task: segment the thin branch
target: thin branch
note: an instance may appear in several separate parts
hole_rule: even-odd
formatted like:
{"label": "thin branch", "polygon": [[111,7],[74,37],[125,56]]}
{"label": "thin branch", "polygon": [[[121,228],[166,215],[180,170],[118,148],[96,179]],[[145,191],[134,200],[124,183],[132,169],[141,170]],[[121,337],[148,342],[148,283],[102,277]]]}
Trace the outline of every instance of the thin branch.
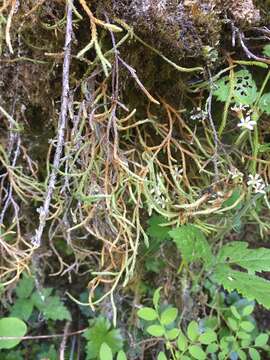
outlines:
{"label": "thin branch", "polygon": [[67,337],[81,334],[85,332],[88,328],[84,328],[84,329],[68,333],[57,334],[49,335],[44,335],[30,336],[32,335],[22,337],[8,336],[6,336],[0,337],[0,340],[22,340],[20,341],[27,340],[36,340],[43,339],[60,338]]}
{"label": "thin branch", "polygon": [[68,322],[66,322],[64,330],[63,338],[61,342],[59,354],[59,360],[65,360],[65,351],[67,340],[67,336],[71,323],[69,320]]}
{"label": "thin branch", "polygon": [[58,169],[60,164],[61,156],[64,144],[64,138],[67,121],[68,110],[69,94],[69,78],[71,58],[71,52],[72,34],[73,30],[72,25],[72,12],[73,0],[70,0],[67,4],[67,12],[66,33],[65,40],[64,57],[63,72],[62,87],[61,110],[59,118],[56,149],[54,157],[53,166],[49,179],[49,182],[43,206],[38,209],[39,215],[39,226],[34,237],[33,236],[32,242],[35,246],[39,247],[41,244],[41,240],[44,229],[49,212],[50,205],[56,182]]}

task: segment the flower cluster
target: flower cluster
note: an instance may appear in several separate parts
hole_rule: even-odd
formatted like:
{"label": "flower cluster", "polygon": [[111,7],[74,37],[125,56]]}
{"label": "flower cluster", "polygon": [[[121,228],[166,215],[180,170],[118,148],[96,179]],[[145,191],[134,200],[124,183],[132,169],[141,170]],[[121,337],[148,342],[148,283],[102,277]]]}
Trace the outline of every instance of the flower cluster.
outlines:
{"label": "flower cluster", "polygon": [[248,105],[238,104],[240,105],[233,105],[235,106],[231,107],[231,110],[235,112],[240,121],[237,125],[239,127],[243,129],[251,130],[251,132],[254,128],[256,124],[256,121],[252,120],[251,114],[251,110],[250,110]]}
{"label": "flower cluster", "polygon": [[249,175],[249,180],[247,181],[247,185],[253,189],[254,193],[258,193],[265,194],[265,189],[266,185],[264,181],[259,174],[255,174],[253,177],[253,175]]}

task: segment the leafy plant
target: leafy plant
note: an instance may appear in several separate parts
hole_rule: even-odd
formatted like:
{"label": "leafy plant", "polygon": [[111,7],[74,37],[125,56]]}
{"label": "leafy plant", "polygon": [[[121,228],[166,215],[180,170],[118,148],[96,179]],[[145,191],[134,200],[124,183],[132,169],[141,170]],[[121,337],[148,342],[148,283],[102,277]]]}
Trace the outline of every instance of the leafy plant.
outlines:
{"label": "leafy plant", "polygon": [[[86,351],[87,353],[87,359],[93,359],[108,360],[114,356],[118,351],[122,350],[123,346],[123,340],[119,329],[112,329],[109,320],[102,316],[98,316],[95,320],[89,322],[90,327],[85,332],[83,336],[87,339]],[[121,351],[119,357],[122,354]]]}
{"label": "leafy plant", "polygon": [[71,320],[71,316],[69,311],[60,299],[59,295],[53,295],[53,288],[45,288],[38,290],[33,291],[35,286],[33,277],[31,277],[24,274],[22,278],[19,282],[15,290],[17,297],[14,304],[11,309],[10,315],[21,319],[27,321],[30,317],[34,309],[35,309],[41,312],[46,320]]}
{"label": "leafy plant", "polygon": [[[264,306],[268,309],[270,308],[270,282],[256,275],[255,272],[270,271],[270,249],[262,248],[253,250],[248,248],[248,243],[235,241],[222,246],[217,254],[213,254],[209,244],[201,231],[193,225],[185,225],[169,232],[181,254],[184,262],[189,263],[200,260],[203,263],[205,271],[211,273],[211,280],[223,286],[226,290],[231,291],[236,290],[245,297],[251,300],[255,299],[260,304]],[[236,265],[248,272],[235,270]]]}
{"label": "leafy plant", "polygon": [[[8,317],[4,318],[0,318],[0,337],[22,337],[26,334],[27,330],[27,326],[26,325],[23,321],[18,318],[12,317]],[[20,343],[21,339],[10,339],[8,340],[0,340],[0,349],[10,349],[16,346]]]}
{"label": "leafy plant", "polygon": [[240,70],[235,72],[233,77],[226,76],[215,82],[214,86],[215,88],[213,94],[218,100],[222,102],[226,102],[229,97],[231,92],[232,103],[234,102],[246,105],[252,105],[256,100],[258,94],[257,91],[257,87],[255,81],[254,81],[251,73],[247,70]]}
{"label": "leafy plant", "polygon": [[[268,334],[262,333],[258,334],[254,320],[251,316],[254,309],[253,305],[249,304],[240,310],[235,306],[231,306],[226,313],[224,310],[224,323],[221,327],[213,316],[200,322],[192,321],[188,324],[186,331],[184,331],[175,325],[178,313],[177,309],[169,306],[164,310],[161,311],[159,306],[160,294],[160,288],[155,291],[153,298],[153,308],[149,307],[145,307],[140,309],[137,314],[143,321],[151,325],[146,325],[146,332],[151,336],[162,339],[173,360],[187,360],[196,359],[198,360],[213,359],[223,360],[228,359],[239,359],[244,360],[248,358],[255,360],[261,359],[260,350],[268,350],[269,346],[267,345],[269,338]],[[158,360],[165,360],[170,358],[163,351],[158,354]]]}

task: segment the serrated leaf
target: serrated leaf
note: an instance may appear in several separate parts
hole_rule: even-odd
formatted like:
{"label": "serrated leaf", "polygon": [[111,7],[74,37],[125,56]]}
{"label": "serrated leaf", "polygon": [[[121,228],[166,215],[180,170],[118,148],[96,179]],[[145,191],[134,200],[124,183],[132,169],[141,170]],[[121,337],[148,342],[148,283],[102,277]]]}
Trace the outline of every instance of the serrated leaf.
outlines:
{"label": "serrated leaf", "polygon": [[100,348],[99,354],[100,360],[113,360],[113,355],[111,349],[106,343],[102,343],[101,347]]}
{"label": "serrated leaf", "polygon": [[177,308],[166,308],[161,314],[160,322],[164,325],[168,325],[172,323],[176,318],[178,314],[178,312]]}
{"label": "serrated leaf", "polygon": [[239,103],[245,105],[252,105],[256,101],[257,95],[257,87],[255,82],[252,77],[251,73],[247,70],[241,70],[234,73],[234,75],[232,79],[228,76],[223,77],[214,83],[214,88],[213,95],[217,97],[217,101],[218,100],[225,103],[230,95],[230,91],[232,87],[232,94],[231,102]]}
{"label": "serrated leaf", "polygon": [[199,333],[199,326],[197,322],[195,321],[191,321],[188,326],[187,330],[187,334],[188,338],[192,341],[196,341],[197,337],[198,339]]}
{"label": "serrated leaf", "polygon": [[123,345],[123,340],[120,331],[117,329],[111,329],[111,325],[108,319],[100,316],[94,320],[96,321],[91,322],[89,329],[86,330],[83,335],[87,340],[86,350],[87,352],[87,359],[95,359],[99,354],[100,349],[101,345],[105,342],[110,348],[114,356],[118,351],[122,349]]}
{"label": "serrated leaf", "polygon": [[156,239],[160,242],[162,242],[168,239],[168,233],[170,229],[170,227],[166,226],[159,226],[168,222],[166,219],[161,216],[157,215],[153,215],[148,221],[148,225],[149,225],[147,229],[147,234],[152,238]]}
{"label": "serrated leaf", "polygon": [[157,360],[167,360],[167,358],[164,352],[160,352],[158,355]]}
{"label": "serrated leaf", "polygon": [[[25,323],[20,319],[13,317],[8,317],[0,319],[0,337],[24,337],[27,331],[27,327]],[[21,341],[20,339],[15,339],[13,340],[0,340],[0,349],[10,349],[18,345]]]}
{"label": "serrated leaf", "polygon": [[163,327],[162,327],[158,325],[152,325],[148,327],[147,326],[146,330],[150,335],[155,337],[159,337],[164,335],[164,331]]}
{"label": "serrated leaf", "polygon": [[156,320],[158,316],[157,312],[153,309],[149,307],[145,307],[141,309],[137,312],[137,314],[141,319],[148,321],[151,321]]}
{"label": "serrated leaf", "polygon": [[115,360],[127,360],[127,358],[125,352],[122,350],[120,350],[117,355],[117,359]]}
{"label": "serrated leaf", "polygon": [[216,341],[217,340],[217,336],[215,332],[214,331],[209,329],[210,330],[207,330],[202,334],[198,337],[200,338],[198,339],[201,344],[208,345]]}
{"label": "serrated leaf", "polygon": [[35,286],[34,280],[33,277],[31,277],[25,274],[23,274],[23,275],[15,289],[15,290],[17,297],[24,299],[29,297],[31,294]]}
{"label": "serrated leaf", "polygon": [[249,348],[248,352],[249,351],[250,358],[253,360],[260,360],[261,358],[260,354],[259,353],[256,349],[252,348]]}
{"label": "serrated leaf", "polygon": [[21,319],[27,321],[31,315],[31,314],[33,310],[33,302],[30,300],[32,299],[28,299],[18,298],[13,306],[10,315],[12,317],[16,317]]}
{"label": "serrated leaf", "polygon": [[[45,296],[43,295],[47,293],[43,290],[48,290],[43,288],[42,293],[38,292],[34,293],[31,298],[34,304],[47,320],[51,319],[52,320],[71,320],[71,316],[69,311],[65,305],[61,301],[59,296]],[[49,293],[51,292],[46,292]]]}
{"label": "serrated leaf", "polygon": [[264,271],[270,271],[270,249],[263,248],[255,249],[248,249],[248,243],[238,241],[229,243],[222,247],[217,257],[217,263],[219,264],[236,265],[240,266],[245,269],[251,273],[259,272]]}
{"label": "serrated leaf", "polygon": [[267,345],[269,339],[269,335],[265,333],[262,333],[256,337],[255,342],[255,346],[260,347],[265,347],[263,346]]}
{"label": "serrated leaf", "polygon": [[204,360],[206,359],[206,355],[205,353],[200,346],[196,345],[191,345],[193,346],[189,346],[188,351],[189,349],[189,352],[193,357],[194,358],[197,360]]}
{"label": "serrated leaf", "polygon": [[267,93],[263,95],[262,96],[259,101],[258,106],[258,107],[261,111],[266,113],[268,116],[270,113],[270,93]]}
{"label": "serrated leaf", "polygon": [[250,300],[255,300],[266,308],[270,310],[270,282],[260,277],[239,271],[233,270],[228,266],[224,265],[219,265],[215,270],[213,280],[224,287],[224,289],[230,292],[236,290],[245,297]]}
{"label": "serrated leaf", "polygon": [[191,224],[187,224],[177,228],[169,232],[169,234],[172,238],[180,252],[184,260],[189,263],[197,260],[202,259],[206,265],[211,263],[212,257],[211,249],[202,231],[195,226]]}

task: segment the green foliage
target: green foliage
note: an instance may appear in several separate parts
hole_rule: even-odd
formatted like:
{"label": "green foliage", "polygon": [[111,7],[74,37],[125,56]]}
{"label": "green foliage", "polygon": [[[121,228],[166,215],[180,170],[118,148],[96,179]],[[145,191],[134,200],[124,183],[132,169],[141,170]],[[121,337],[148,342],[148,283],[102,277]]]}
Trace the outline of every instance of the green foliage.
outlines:
{"label": "green foliage", "polygon": [[[137,314],[144,321],[151,322],[151,325],[145,325],[145,329],[148,334],[156,338],[161,338],[165,344],[168,351],[168,355],[164,352],[160,352],[158,356],[158,360],[171,359],[179,360],[196,359],[200,360],[213,359],[247,359],[249,355],[251,359],[261,359],[260,350],[269,350],[268,342],[269,338],[268,334],[258,334],[255,320],[251,316],[255,306],[246,302],[242,302],[236,303],[228,308],[223,306],[223,312],[221,316],[224,320],[224,324],[219,324],[214,316],[207,318],[199,323],[193,320],[188,325],[186,331],[175,326],[178,313],[177,309],[170,306],[161,311],[158,303],[160,299],[160,288],[154,294],[153,301],[155,300],[154,308],[149,307],[140,309]],[[174,331],[174,336],[169,335]],[[170,352],[171,357],[168,356]]]}
{"label": "green foliage", "polygon": [[64,304],[63,304],[58,295],[52,295],[54,289],[50,288],[46,288],[34,291],[34,279],[24,274],[22,278],[19,282],[15,290],[17,297],[15,303],[11,309],[11,315],[18,317],[23,320],[27,321],[30,317],[35,309],[41,312],[46,320],[71,320],[71,316],[70,313]]}
{"label": "green foliage", "polygon": [[154,239],[156,239],[160,242],[164,241],[169,238],[168,233],[170,229],[168,226],[161,226],[161,225],[166,223],[167,222],[166,219],[161,216],[155,215],[148,220],[148,226],[147,231],[148,235]]}
{"label": "green foliage", "polygon": [[[214,268],[214,274],[213,279],[224,287],[226,290],[231,291],[236,290],[248,299],[252,300],[254,299],[267,308],[270,308],[270,296],[269,292],[270,286],[270,282],[254,274],[255,272],[270,271],[270,250],[265,248],[260,248],[255,250],[251,249],[248,249],[248,244],[244,242],[232,242],[222,247],[216,257],[216,264]],[[236,265],[248,271],[248,273],[238,271],[234,269]]]}
{"label": "green foliage", "polygon": [[[0,337],[22,337],[26,334],[27,330],[27,327],[25,323],[21,320],[17,318],[13,317],[8,317],[4,318],[0,318]],[[16,346],[20,343],[21,339],[15,339],[13,340],[0,340],[0,349],[10,349]]]}
{"label": "green foliage", "polygon": [[[247,242],[232,242],[221,247],[217,255],[212,254],[210,247],[204,235],[199,229],[192,225],[184,225],[169,232],[181,254],[185,262],[190,263],[200,259],[204,264],[206,270],[213,273],[212,279],[230,292],[236,290],[245,297],[251,300],[255,299],[258,303],[270,309],[270,282],[256,275],[255,272],[270,271],[270,249],[263,248],[255,249],[249,249]],[[249,272],[247,273],[235,270],[235,265]]]}
{"label": "green foliage", "polygon": [[53,289],[49,288],[46,289],[42,289],[40,292],[37,291],[32,294],[31,300],[36,308],[43,314],[46,320],[71,320],[71,316],[68,310],[63,304],[58,295],[53,296],[49,294],[52,293]]}
{"label": "green foliage", "polygon": [[262,97],[260,98],[258,106],[260,110],[268,115],[270,115],[270,93],[265,93],[267,94],[262,95]]}
{"label": "green foliage", "polygon": [[112,329],[109,320],[99,315],[94,321],[89,321],[89,329],[86,330],[83,336],[87,339],[86,352],[87,350],[87,359],[96,359],[100,354],[101,348],[104,343],[106,343],[105,348],[109,347],[113,355],[118,351],[122,349],[123,345],[123,340],[120,331],[117,329]]}
{"label": "green foliage", "polygon": [[210,247],[203,233],[195,226],[191,224],[187,224],[173,230],[169,232],[170,237],[171,236],[182,256],[184,261],[188,263],[196,261],[200,259],[209,264],[211,262],[212,256]]}
{"label": "green foliage", "polygon": [[263,49],[263,53],[266,57],[270,57],[270,44],[266,44]]}
{"label": "green foliage", "polygon": [[229,97],[231,91],[231,102],[238,103],[246,105],[252,105],[256,101],[258,93],[257,92],[257,87],[255,81],[254,81],[251,73],[247,70],[240,70],[235,72],[233,77],[230,80],[230,76],[226,76],[222,78],[214,83],[214,89],[213,94],[218,100],[222,102],[226,102]]}

